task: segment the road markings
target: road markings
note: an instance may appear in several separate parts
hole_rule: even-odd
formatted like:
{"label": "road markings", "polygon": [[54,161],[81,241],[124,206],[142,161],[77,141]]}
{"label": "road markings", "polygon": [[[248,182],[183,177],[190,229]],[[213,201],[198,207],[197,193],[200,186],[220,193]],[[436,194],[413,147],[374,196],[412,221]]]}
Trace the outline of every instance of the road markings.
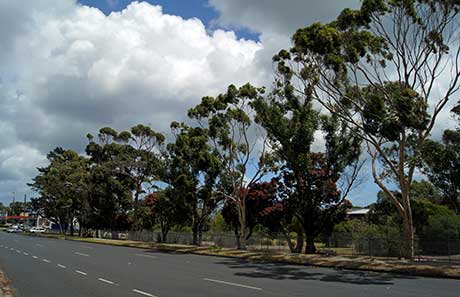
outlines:
{"label": "road markings", "polygon": [[17,253],[23,253],[19,250],[16,250]]}
{"label": "road markings", "polygon": [[37,259],[39,257],[35,256],[32,256],[32,258]]}
{"label": "road markings", "polygon": [[47,263],[51,263],[51,261],[46,259],[42,259],[43,262]]}
{"label": "road markings", "polygon": [[30,255],[28,253],[24,252],[22,253],[26,256]]}
{"label": "road markings", "polygon": [[147,255],[139,254],[135,254],[135,256],[145,257],[146,258],[157,259],[157,257],[155,256]]}
{"label": "road markings", "polygon": [[82,248],[91,249],[95,249],[93,247],[83,246],[79,246]]}
{"label": "road markings", "polygon": [[44,247],[44,245],[40,244],[35,244],[35,245],[40,247]]}
{"label": "road markings", "polygon": [[90,255],[84,253],[76,252],[74,254],[82,256],[89,257]]}
{"label": "road markings", "polygon": [[217,283],[229,285],[245,288],[249,289],[258,290],[262,290],[262,288],[255,287],[241,284],[234,283],[218,280],[206,278],[203,279],[203,280]]}
{"label": "road markings", "polygon": [[139,294],[146,296],[153,297],[157,297],[157,296],[141,291],[142,290],[133,289],[132,291]]}
{"label": "road markings", "polygon": [[99,281],[103,282],[108,284],[115,285],[115,283],[109,280],[104,279],[102,278],[98,278]]}
{"label": "road markings", "polygon": [[79,274],[87,276],[86,275],[88,274],[86,273],[78,270],[74,271]]}
{"label": "road markings", "polygon": [[56,265],[59,267],[65,269],[66,267],[66,266],[59,264]]}

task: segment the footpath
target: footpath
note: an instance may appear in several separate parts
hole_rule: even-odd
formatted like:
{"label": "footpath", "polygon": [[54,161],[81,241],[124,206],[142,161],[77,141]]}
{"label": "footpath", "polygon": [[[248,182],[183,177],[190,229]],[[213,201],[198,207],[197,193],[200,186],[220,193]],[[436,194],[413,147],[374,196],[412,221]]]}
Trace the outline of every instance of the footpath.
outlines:
{"label": "footpath", "polygon": [[361,257],[338,256],[314,254],[315,255],[296,254],[274,251],[263,251],[241,250],[211,246],[204,247],[189,245],[152,243],[127,240],[119,240],[92,238],[72,237],[53,234],[27,234],[29,235],[68,240],[92,243],[148,249],[172,253],[184,253],[234,258],[238,258],[253,261],[262,261],[288,264],[305,265],[343,269],[383,272],[428,277],[460,279],[460,263],[430,262],[424,262],[394,259]]}

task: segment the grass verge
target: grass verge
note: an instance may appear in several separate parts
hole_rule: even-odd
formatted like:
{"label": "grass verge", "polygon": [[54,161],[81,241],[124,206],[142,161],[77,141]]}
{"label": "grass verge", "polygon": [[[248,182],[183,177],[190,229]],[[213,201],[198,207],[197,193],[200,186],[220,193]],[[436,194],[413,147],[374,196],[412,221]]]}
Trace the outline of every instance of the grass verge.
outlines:
{"label": "grass verge", "polygon": [[10,280],[8,279],[4,273],[0,270],[0,296],[3,297],[14,297],[15,295],[15,291],[12,289]]}

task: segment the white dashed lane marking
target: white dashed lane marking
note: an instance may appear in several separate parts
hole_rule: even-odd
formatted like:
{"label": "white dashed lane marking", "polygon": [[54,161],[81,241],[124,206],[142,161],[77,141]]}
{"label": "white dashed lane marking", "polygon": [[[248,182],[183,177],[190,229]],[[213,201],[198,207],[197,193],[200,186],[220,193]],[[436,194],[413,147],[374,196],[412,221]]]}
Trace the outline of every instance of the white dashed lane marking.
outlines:
{"label": "white dashed lane marking", "polygon": [[109,280],[104,279],[102,278],[98,278],[99,281],[103,282],[108,284],[115,285],[115,283]]}
{"label": "white dashed lane marking", "polygon": [[91,255],[87,254],[78,252],[73,253],[80,256],[82,256],[89,257]]}
{"label": "white dashed lane marking", "polygon": [[206,281],[213,282],[228,285],[240,287],[255,290],[262,290],[262,288],[255,287],[241,284],[229,282],[218,280],[206,278],[202,279]]}
{"label": "white dashed lane marking", "polygon": [[65,270],[66,266],[59,264],[57,264],[58,267],[63,268],[64,268]]}
{"label": "white dashed lane marking", "polygon": [[79,274],[87,276],[86,275],[88,274],[85,272],[81,272],[83,271],[76,270],[75,272]]}
{"label": "white dashed lane marking", "polygon": [[157,259],[157,257],[155,256],[147,255],[139,254],[135,254],[135,256],[143,257],[153,259]]}
{"label": "white dashed lane marking", "polygon": [[139,294],[146,296],[153,297],[158,297],[154,295],[146,292],[140,291],[142,290],[133,289],[132,291]]}
{"label": "white dashed lane marking", "polygon": [[30,255],[28,253],[24,252],[22,253],[26,256]]}
{"label": "white dashed lane marking", "polygon": [[51,261],[46,259],[41,260],[46,263],[51,263]]}
{"label": "white dashed lane marking", "polygon": [[39,257],[35,256],[32,256],[32,258],[37,259]]}

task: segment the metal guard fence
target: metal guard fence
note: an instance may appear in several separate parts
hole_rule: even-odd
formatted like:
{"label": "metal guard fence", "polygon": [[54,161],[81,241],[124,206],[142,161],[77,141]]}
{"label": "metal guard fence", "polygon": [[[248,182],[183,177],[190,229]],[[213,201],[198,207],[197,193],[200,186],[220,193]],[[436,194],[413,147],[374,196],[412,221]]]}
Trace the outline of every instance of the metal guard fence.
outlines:
{"label": "metal guard fence", "polygon": [[[315,243],[319,253],[334,255],[340,255],[368,257],[401,258],[404,250],[407,246],[407,242],[402,237],[394,236],[381,236],[345,233],[335,233],[327,237],[320,237]],[[416,259],[428,261],[439,261],[460,262],[460,236],[441,239],[420,235],[415,238],[414,242]],[[163,241],[161,232],[144,230],[140,231],[120,231],[98,230],[89,230],[85,235],[89,237],[111,239],[140,241],[146,242],[191,245],[193,241],[193,237],[191,233],[187,232],[169,232]],[[275,233],[268,234],[260,233],[252,235],[247,241],[247,248],[251,250],[274,251],[289,252],[289,246],[285,234]],[[219,233],[203,232],[201,246],[212,246],[220,248],[236,248],[237,236],[233,233]],[[291,236],[291,240],[295,246],[295,236]]]}

